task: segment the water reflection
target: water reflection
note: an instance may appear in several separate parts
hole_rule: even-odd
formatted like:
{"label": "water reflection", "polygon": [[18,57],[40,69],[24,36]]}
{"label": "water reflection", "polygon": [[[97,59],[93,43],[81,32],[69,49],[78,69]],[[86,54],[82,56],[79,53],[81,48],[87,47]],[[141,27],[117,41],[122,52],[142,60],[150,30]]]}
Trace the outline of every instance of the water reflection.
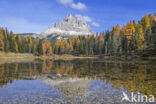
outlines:
{"label": "water reflection", "polygon": [[155,90],[156,83],[155,78],[156,80],[156,65],[143,64],[123,63],[106,62],[94,60],[80,60],[64,61],[58,60],[60,61],[46,60],[35,60],[30,62],[7,63],[0,66],[0,93],[1,99],[0,97],[0,102],[9,104],[17,103],[28,104],[28,101],[30,104],[37,103],[47,103],[45,104],[54,103],[81,103],[89,103],[87,104],[94,103],[100,103],[98,104],[105,103],[121,103],[121,99],[122,91],[129,92],[127,93],[135,92],[133,93],[139,92],[146,95],[154,95],[156,98],[156,88]]}

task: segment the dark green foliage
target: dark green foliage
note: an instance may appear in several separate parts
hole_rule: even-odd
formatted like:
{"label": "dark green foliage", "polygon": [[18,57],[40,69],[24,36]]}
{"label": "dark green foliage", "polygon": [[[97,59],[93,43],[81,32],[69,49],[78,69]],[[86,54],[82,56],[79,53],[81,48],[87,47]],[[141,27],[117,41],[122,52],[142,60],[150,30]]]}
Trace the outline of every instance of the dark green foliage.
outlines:
{"label": "dark green foliage", "polygon": [[39,45],[38,43],[37,49],[38,55],[43,55],[43,49],[42,44],[42,40],[39,40]]}

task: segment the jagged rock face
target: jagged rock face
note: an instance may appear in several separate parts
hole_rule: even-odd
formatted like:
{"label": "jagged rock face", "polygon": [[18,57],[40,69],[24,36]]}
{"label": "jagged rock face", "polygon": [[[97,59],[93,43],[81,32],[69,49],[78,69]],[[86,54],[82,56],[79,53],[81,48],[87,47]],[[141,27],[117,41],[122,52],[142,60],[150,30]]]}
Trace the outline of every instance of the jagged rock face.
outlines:
{"label": "jagged rock face", "polygon": [[70,35],[68,36],[73,35],[92,35],[93,33],[88,24],[86,24],[86,22],[80,17],[74,18],[76,17],[74,17],[70,14],[66,16],[66,18],[61,21],[53,27],[51,28],[49,28],[41,33],[39,36],[41,38],[51,38],[55,36],[56,35],[61,35],[63,36]]}

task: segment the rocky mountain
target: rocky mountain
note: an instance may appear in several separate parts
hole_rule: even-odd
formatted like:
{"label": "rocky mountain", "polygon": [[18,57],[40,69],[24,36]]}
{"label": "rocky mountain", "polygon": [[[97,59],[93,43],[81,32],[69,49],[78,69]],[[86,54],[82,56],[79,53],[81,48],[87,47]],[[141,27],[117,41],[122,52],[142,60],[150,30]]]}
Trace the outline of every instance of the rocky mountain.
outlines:
{"label": "rocky mountain", "polygon": [[77,17],[77,18],[72,16],[70,13],[69,15],[68,15],[62,20],[57,24],[54,25],[56,26],[47,29],[39,34],[39,37],[42,38],[46,38],[50,39],[53,38],[62,39],[67,36],[74,35],[89,35],[93,34],[93,32],[90,28],[88,24],[86,24],[86,23],[83,19],[82,17]]}
{"label": "rocky mountain", "polygon": [[29,36],[33,38],[37,38],[38,36],[38,34],[34,33],[17,33],[17,34],[22,36],[23,37],[29,37]]}

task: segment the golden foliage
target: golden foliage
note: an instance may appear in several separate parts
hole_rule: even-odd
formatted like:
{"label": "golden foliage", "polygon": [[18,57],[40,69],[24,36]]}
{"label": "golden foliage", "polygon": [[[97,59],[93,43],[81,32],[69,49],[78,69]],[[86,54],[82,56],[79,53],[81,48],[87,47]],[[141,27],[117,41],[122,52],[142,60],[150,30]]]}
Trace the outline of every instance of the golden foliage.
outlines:
{"label": "golden foliage", "polygon": [[15,48],[15,52],[18,53],[19,49],[18,51],[18,46],[16,42],[14,42]]}
{"label": "golden foliage", "polygon": [[51,55],[52,53],[52,47],[50,42],[48,41],[50,40],[46,40],[43,44],[43,53],[47,55]]}
{"label": "golden foliage", "polygon": [[4,51],[4,46],[3,37],[2,33],[0,33],[0,51]]}
{"label": "golden foliage", "polygon": [[144,44],[143,46],[144,39],[144,35],[142,27],[139,23],[138,25],[138,50],[140,50],[144,49]]}
{"label": "golden foliage", "polygon": [[118,23],[115,27],[112,28],[114,29],[112,29],[114,33],[114,36],[119,36],[120,34],[120,27]]}
{"label": "golden foliage", "polygon": [[132,39],[133,35],[134,35],[135,29],[134,24],[132,22],[128,22],[128,24],[123,26],[122,30],[121,28],[121,32],[122,32],[125,37],[126,35],[126,37],[128,40],[128,45]]}
{"label": "golden foliage", "polygon": [[104,44],[104,38],[103,34],[100,34],[99,39],[99,47],[98,48],[100,53],[102,53],[102,51]]}

